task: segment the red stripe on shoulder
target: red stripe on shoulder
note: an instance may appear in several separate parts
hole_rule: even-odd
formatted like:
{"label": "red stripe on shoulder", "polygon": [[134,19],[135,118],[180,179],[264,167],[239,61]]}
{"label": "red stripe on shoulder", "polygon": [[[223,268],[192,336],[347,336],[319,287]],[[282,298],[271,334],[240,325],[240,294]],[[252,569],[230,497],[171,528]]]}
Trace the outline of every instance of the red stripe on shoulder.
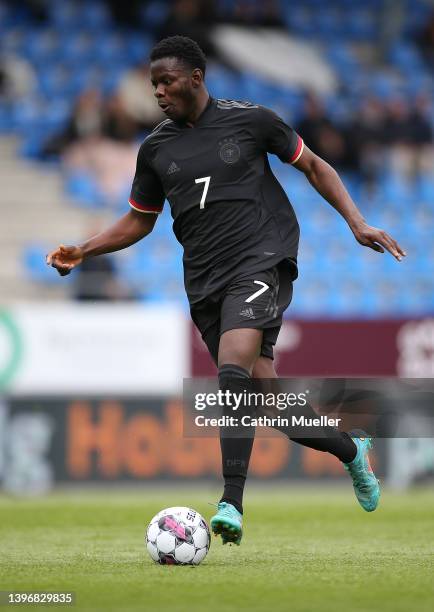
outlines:
{"label": "red stripe on shoulder", "polygon": [[296,136],[298,137],[296,149],[294,153],[288,161],[288,163],[292,164],[298,160],[302,152],[304,144],[302,138],[298,135]]}
{"label": "red stripe on shoulder", "polygon": [[130,198],[129,201],[130,205],[139,210],[145,212],[161,212],[162,210],[162,206],[143,205]]}

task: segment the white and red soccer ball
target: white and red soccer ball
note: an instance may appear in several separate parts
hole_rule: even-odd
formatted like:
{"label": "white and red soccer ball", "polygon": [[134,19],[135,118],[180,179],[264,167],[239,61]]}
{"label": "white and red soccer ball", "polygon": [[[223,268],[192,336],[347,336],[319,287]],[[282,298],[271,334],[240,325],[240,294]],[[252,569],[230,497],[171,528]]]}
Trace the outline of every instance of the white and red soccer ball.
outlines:
{"label": "white and red soccer ball", "polygon": [[146,547],[152,559],[157,563],[167,565],[199,565],[207,555],[210,545],[210,533],[207,523],[199,513],[189,507],[171,507],[161,511],[153,517],[148,526],[145,538]]}

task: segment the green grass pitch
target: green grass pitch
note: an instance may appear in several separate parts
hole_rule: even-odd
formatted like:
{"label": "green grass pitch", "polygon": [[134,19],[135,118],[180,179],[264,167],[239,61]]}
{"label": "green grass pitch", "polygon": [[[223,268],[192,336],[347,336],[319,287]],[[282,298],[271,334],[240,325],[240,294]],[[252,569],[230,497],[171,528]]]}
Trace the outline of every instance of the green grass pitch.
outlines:
{"label": "green grass pitch", "polygon": [[189,505],[209,519],[214,509],[206,503],[217,499],[217,490],[208,488],[149,488],[144,485],[142,493],[114,488],[98,492],[78,492],[56,493],[40,499],[17,499],[0,496],[0,590],[75,591],[76,598],[75,610],[156,610],[200,612],[255,611],[357,612],[362,611],[421,612],[434,610],[434,490],[419,490],[400,495],[384,492],[379,509],[371,514],[364,513],[356,503],[351,488],[299,489],[286,484],[278,489],[249,487],[246,493],[244,538],[241,546],[224,546],[214,537],[207,559],[199,567],[161,566],[154,564],[148,556],[143,539],[146,524],[157,511],[172,505]]}

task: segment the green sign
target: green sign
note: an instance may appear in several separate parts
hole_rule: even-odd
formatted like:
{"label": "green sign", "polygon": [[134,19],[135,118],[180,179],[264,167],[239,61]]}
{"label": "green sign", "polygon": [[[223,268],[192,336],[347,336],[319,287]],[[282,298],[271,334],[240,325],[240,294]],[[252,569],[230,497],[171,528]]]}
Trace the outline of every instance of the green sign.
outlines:
{"label": "green sign", "polygon": [[22,357],[23,348],[21,336],[18,328],[10,312],[0,309],[0,332],[6,339],[6,345],[9,349],[5,363],[0,365],[0,391],[5,390],[9,385],[13,377],[17,371]]}

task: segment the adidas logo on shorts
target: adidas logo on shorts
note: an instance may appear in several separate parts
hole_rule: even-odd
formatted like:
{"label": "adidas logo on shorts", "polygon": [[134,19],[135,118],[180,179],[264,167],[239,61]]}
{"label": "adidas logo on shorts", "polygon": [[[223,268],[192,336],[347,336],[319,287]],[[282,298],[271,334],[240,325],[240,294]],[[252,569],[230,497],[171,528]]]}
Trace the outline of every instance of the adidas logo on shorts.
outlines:
{"label": "adidas logo on shorts", "polygon": [[240,311],[239,315],[243,316],[249,319],[254,319],[256,318],[254,314],[253,309],[250,307],[249,307],[245,309],[241,311]]}

